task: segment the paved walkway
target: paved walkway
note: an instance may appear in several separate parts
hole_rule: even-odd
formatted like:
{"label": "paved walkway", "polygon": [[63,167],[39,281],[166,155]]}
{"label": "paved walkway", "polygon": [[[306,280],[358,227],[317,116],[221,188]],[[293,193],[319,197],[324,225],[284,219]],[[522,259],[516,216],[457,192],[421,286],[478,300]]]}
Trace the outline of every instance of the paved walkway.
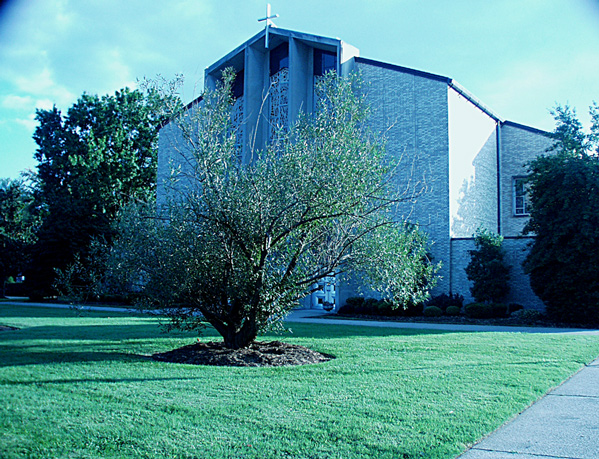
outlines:
{"label": "paved walkway", "polygon": [[507,459],[511,458],[534,459],[599,459],[599,359],[597,359],[520,414],[514,419],[485,438],[458,458],[463,459]]}
{"label": "paved walkway", "polygon": [[341,319],[326,317],[326,312],[321,310],[299,309],[291,312],[286,321],[290,322],[311,323],[338,325],[350,325],[392,328],[433,330],[465,332],[507,332],[540,333],[576,334],[593,335],[599,335],[599,329],[583,329],[536,327],[512,326],[470,325],[439,323],[399,322],[367,320]]}
{"label": "paved walkway", "polygon": [[[509,422],[479,442],[459,457],[459,459],[599,459],[599,358],[598,358]],[[337,319],[323,317],[325,311],[309,310],[295,310],[287,318],[288,322],[331,324],[397,328],[426,329],[466,332],[514,332],[537,333],[559,333],[599,335],[599,330],[564,329],[548,328],[491,326],[389,322]],[[129,311],[125,308],[90,307],[85,306],[81,309],[121,312]],[[68,308],[70,306],[44,303],[16,303],[25,306],[54,307]]]}

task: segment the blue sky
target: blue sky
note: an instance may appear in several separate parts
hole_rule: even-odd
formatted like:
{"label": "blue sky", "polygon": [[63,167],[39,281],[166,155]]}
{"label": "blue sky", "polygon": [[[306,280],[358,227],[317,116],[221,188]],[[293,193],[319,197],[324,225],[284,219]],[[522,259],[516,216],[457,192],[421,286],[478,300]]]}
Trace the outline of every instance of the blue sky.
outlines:
{"label": "blue sky", "polygon": [[[361,56],[451,77],[503,118],[552,131],[554,124],[548,110],[557,103],[575,106],[583,122],[588,123],[587,109],[593,100],[599,101],[599,0],[271,0],[272,12],[281,15],[275,22],[279,27],[342,39],[360,49]],[[35,167],[33,156],[36,147],[31,137],[35,127],[35,109],[56,106],[65,112],[82,93],[108,94],[125,86],[134,87],[138,78],[160,75],[169,78],[180,72],[186,77],[183,99],[188,102],[201,91],[205,68],[263,28],[256,20],[265,15],[266,1],[259,0],[7,0],[0,9],[0,177],[17,178],[20,171]]]}

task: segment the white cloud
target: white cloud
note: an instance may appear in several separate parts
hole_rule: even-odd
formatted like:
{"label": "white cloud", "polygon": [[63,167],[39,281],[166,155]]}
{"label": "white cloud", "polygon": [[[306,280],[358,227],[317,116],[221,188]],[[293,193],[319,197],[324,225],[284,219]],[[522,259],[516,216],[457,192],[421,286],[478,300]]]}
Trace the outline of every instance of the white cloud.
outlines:
{"label": "white cloud", "polygon": [[98,69],[101,73],[105,82],[106,91],[111,92],[116,88],[127,86],[134,88],[136,85],[136,81],[130,66],[126,62],[126,58],[118,47],[113,47],[100,50],[98,53],[96,61],[97,61]]}
{"label": "white cloud", "polygon": [[18,118],[14,121],[18,124],[26,128],[29,132],[33,133],[38,123],[35,119],[35,114],[31,113],[27,118]]}
{"label": "white cloud", "polygon": [[35,102],[35,108],[47,110],[51,109],[54,105],[54,102],[48,99],[37,99]]}
{"label": "white cloud", "polygon": [[26,110],[30,109],[34,102],[30,96],[22,96],[11,94],[2,98],[1,106],[5,108],[17,110]]}
{"label": "white cloud", "polygon": [[13,82],[21,92],[36,96],[40,96],[46,99],[51,99],[60,105],[67,104],[76,98],[69,90],[55,82],[53,77],[53,73],[48,67],[44,67],[41,71],[25,76],[15,76]]}

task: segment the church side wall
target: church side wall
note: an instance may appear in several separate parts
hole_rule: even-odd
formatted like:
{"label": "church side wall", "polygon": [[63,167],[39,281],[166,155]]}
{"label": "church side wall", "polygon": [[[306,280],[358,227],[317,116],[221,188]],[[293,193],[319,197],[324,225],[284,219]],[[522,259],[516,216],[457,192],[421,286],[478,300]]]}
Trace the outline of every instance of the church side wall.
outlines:
{"label": "church side wall", "polygon": [[[373,65],[357,61],[356,66],[365,84],[364,88],[371,111],[371,123],[374,129],[385,134],[387,141],[387,153],[401,162],[398,186],[403,190],[409,182],[412,188],[421,193],[413,202],[401,204],[397,213],[412,222],[418,222],[431,239],[433,260],[444,262],[437,290],[441,292],[449,290],[449,206],[448,123],[447,82],[410,73],[383,66]],[[346,291],[340,292],[340,304],[353,293],[351,287],[346,287]]]}
{"label": "church side wall", "polygon": [[498,226],[497,165],[497,146],[496,123],[494,119],[452,88],[449,88],[449,158],[451,236],[460,238],[473,236],[477,229],[483,228],[497,233]]}
{"label": "church side wall", "polygon": [[515,237],[520,236],[529,216],[515,216],[513,197],[513,178],[518,177],[523,177],[527,175],[526,163],[543,154],[552,144],[551,138],[539,131],[530,130],[510,123],[503,123],[501,127],[501,224],[503,237]]}
{"label": "church side wall", "polygon": [[[159,133],[157,167],[157,205],[159,208],[166,203],[167,197],[172,194],[174,182],[172,182],[173,172],[177,170],[185,171],[189,166],[183,159],[181,153],[184,149],[184,141],[180,130],[175,123],[171,121],[161,128]],[[184,184],[176,184],[179,187]]]}

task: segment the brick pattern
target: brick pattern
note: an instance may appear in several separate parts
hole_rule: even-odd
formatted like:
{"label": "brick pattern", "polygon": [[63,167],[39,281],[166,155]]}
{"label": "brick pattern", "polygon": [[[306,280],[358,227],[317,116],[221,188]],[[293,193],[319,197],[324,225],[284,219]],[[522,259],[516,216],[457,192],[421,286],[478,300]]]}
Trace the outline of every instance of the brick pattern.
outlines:
{"label": "brick pattern", "polygon": [[502,234],[506,237],[515,237],[520,236],[528,218],[523,216],[514,216],[513,199],[513,188],[512,181],[513,177],[527,176],[526,163],[543,153],[552,145],[552,140],[547,136],[515,126],[503,124],[501,128],[501,181],[500,185],[501,193],[501,222]]}
{"label": "brick pattern", "polygon": [[[432,255],[436,261],[449,259],[449,162],[447,83],[399,71],[358,62],[356,66],[366,84],[364,89],[371,109],[371,125],[374,130],[385,133],[387,152],[393,159],[401,161],[397,184],[403,191],[408,183],[408,194],[416,193],[420,194],[397,208],[398,215],[420,224],[422,229],[427,232],[433,244]],[[437,289],[446,292],[449,288],[448,267],[446,265],[441,272],[442,278]]]}
{"label": "brick pattern", "polygon": [[[400,163],[397,180],[399,190],[405,192],[406,201],[396,208],[397,216],[416,223],[429,235],[432,246],[431,250],[434,261],[442,261],[441,279],[433,294],[448,292],[461,293],[470,300],[469,285],[464,270],[470,259],[468,251],[473,248],[473,240],[468,238],[479,225],[497,232],[498,224],[497,197],[497,136],[492,131],[481,149],[467,158],[468,167],[474,168],[473,180],[466,189],[468,202],[461,202],[454,214],[453,228],[456,239],[451,239],[450,179],[449,108],[449,80],[434,78],[398,67],[378,65],[374,62],[354,61],[353,68],[360,72],[364,83],[364,91],[371,108],[370,126],[385,135],[388,155]],[[499,223],[506,239],[505,246],[512,269],[512,291],[509,301],[519,302],[529,307],[541,308],[542,304],[531,292],[527,277],[522,273],[520,265],[526,254],[526,239],[511,239],[519,235],[527,219],[513,216],[512,201],[512,177],[526,175],[524,164],[546,150],[552,141],[542,134],[508,123],[500,126],[500,191],[501,209]],[[170,122],[161,130],[159,140],[157,200],[160,205],[169,193],[171,171],[172,167],[190,168],[182,136]],[[262,76],[266,59],[262,54],[258,59],[248,47],[246,52],[246,114],[248,126],[255,126],[256,108],[261,100]],[[357,288],[352,281],[339,286],[337,304],[342,305],[347,297],[356,294]],[[312,98],[311,91],[296,92],[294,88],[290,88],[296,105],[308,104],[307,97]],[[312,84],[312,74],[298,71],[295,78],[305,77],[307,84]],[[296,60],[301,60],[310,53],[305,50],[297,53]],[[455,225],[455,215],[464,217],[460,227]],[[268,135],[260,136],[256,140],[260,145]],[[176,187],[184,187],[188,184],[181,180]],[[471,104],[465,99],[461,103]]]}

